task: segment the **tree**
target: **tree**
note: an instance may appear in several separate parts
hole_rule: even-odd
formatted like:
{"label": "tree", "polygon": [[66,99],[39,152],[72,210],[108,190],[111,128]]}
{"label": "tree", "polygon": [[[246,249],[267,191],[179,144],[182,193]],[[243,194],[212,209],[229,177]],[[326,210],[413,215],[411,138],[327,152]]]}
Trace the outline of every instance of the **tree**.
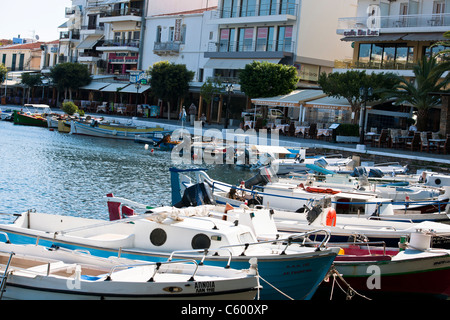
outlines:
{"label": "tree", "polygon": [[429,109],[438,105],[441,103],[441,97],[435,93],[442,92],[450,92],[450,90],[445,88],[449,85],[450,77],[450,73],[445,74],[450,68],[450,61],[446,61],[438,63],[435,57],[428,58],[425,55],[418,64],[413,67],[414,77],[415,78],[413,82],[406,78],[401,76],[396,76],[398,84],[384,91],[384,98],[396,98],[395,104],[399,104],[408,103],[417,109],[417,130],[422,131],[427,130],[428,124],[428,113]]}
{"label": "tree", "polygon": [[41,74],[35,73],[23,73],[21,83],[27,86],[28,88],[28,104],[30,101],[30,92],[33,91],[32,97],[34,98],[34,87],[38,86],[42,84]]}
{"label": "tree", "polygon": [[177,99],[184,98],[189,93],[189,83],[193,78],[195,73],[191,71],[187,70],[186,66],[182,64],[176,64],[165,61],[161,61],[154,64],[147,71],[151,77],[150,82],[151,89],[157,97],[168,102],[168,118],[170,119],[171,104],[179,100]]}
{"label": "tree", "polygon": [[391,73],[373,73],[369,75],[364,71],[349,70],[349,71],[342,73],[336,72],[328,74],[324,73],[320,74],[318,82],[324,93],[330,96],[338,98],[345,98],[351,106],[351,110],[355,115],[351,123],[355,124],[359,121],[359,117],[361,106],[365,97],[360,96],[360,89],[361,87],[373,89],[373,95],[367,98],[366,102],[380,100],[381,98],[380,91],[393,86],[399,82]]}
{"label": "tree", "polygon": [[295,67],[285,65],[270,63],[266,61],[261,62],[259,61],[255,61],[246,65],[244,70],[239,75],[241,90],[250,98],[255,98],[270,97],[289,93],[296,89],[296,85],[299,79],[297,75],[297,71]]}
{"label": "tree", "polygon": [[[213,83],[210,79],[206,79],[208,80],[201,86],[200,93],[204,100],[206,104],[207,105],[212,103],[214,98],[214,96],[218,95],[223,91],[223,87],[221,81],[217,81]],[[208,107],[207,112],[207,118],[209,122],[210,120],[210,116],[211,112],[210,111],[212,107],[212,104],[211,107]]]}
{"label": "tree", "polygon": [[66,63],[59,64],[52,68],[50,75],[59,90],[64,90],[65,95],[65,99],[67,99],[67,93],[69,90],[69,99],[72,100],[72,90],[76,90],[83,86],[88,85],[91,81],[91,77],[88,70],[87,66],[81,64],[68,62]]}
{"label": "tree", "polygon": [[7,69],[4,64],[0,64],[0,83],[3,83],[5,81],[7,72]]}

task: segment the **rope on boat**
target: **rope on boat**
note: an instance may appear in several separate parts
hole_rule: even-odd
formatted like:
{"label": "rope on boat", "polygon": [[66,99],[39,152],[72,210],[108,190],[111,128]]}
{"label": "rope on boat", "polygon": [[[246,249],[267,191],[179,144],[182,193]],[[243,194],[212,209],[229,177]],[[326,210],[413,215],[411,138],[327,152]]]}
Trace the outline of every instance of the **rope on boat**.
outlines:
{"label": "rope on boat", "polygon": [[[330,296],[330,300],[332,300],[334,291],[334,285],[337,284],[338,286],[345,295],[346,293],[346,300],[351,300],[355,295],[355,294],[363,298],[369,300],[373,300],[359,293],[350,286],[345,280],[340,273],[336,270],[335,266],[332,266],[327,276],[325,277],[326,281],[328,280],[330,276],[333,276],[333,280],[331,292]],[[338,279],[340,279],[347,287],[347,291],[341,286],[337,280]]]}
{"label": "rope on boat", "polygon": [[274,290],[278,291],[278,292],[286,297],[291,300],[295,300],[294,299],[280,290],[274,286],[266,280],[260,276],[259,272],[258,275],[258,277],[274,289]]}

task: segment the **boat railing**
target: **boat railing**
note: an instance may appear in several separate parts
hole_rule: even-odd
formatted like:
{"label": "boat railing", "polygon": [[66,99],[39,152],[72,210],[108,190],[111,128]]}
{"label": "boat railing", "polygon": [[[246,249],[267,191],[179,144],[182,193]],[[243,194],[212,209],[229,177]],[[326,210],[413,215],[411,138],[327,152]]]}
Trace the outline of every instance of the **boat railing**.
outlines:
{"label": "boat railing", "polygon": [[232,253],[231,250],[222,247],[212,250],[207,249],[189,250],[179,250],[173,251],[170,255],[168,259],[169,262],[172,261],[175,255],[179,255],[195,253],[203,253],[203,254],[202,258],[198,265],[203,265],[208,253],[213,252],[215,253],[211,256],[216,256],[218,255],[218,251],[226,251],[228,254],[228,259],[227,264],[225,268],[230,268],[231,261],[232,257]]}
{"label": "boat railing", "polygon": [[244,249],[240,255],[241,256],[245,256],[245,253],[249,247],[254,246],[266,244],[272,244],[280,242],[287,244],[279,255],[286,255],[286,251],[288,247],[294,243],[299,243],[293,240],[303,238],[302,246],[306,243],[306,240],[309,235],[318,233],[322,232],[326,234],[323,239],[316,249],[316,251],[320,251],[322,248],[326,248],[326,244],[327,244],[331,236],[330,231],[323,229],[316,229],[318,230],[307,231],[309,232],[299,233],[293,234],[286,238],[281,238],[263,241],[260,241],[252,243],[245,243],[229,245],[220,247],[221,249],[228,248],[244,247]]}
{"label": "boat railing", "polygon": [[[404,205],[406,208],[412,205],[425,204],[434,204],[438,206],[438,213],[441,213],[450,202],[446,201],[438,200],[416,200],[412,201],[411,200],[407,201],[379,201],[357,202],[331,201],[332,204],[359,205],[363,205],[374,204],[378,206],[385,204],[400,205]],[[233,188],[237,191],[247,192],[252,194],[254,196],[271,196],[279,198],[291,199],[308,201],[312,198],[306,198],[295,196],[288,196],[270,193],[254,190],[259,187],[257,186],[252,187],[252,189],[242,188],[238,186],[233,186],[228,184],[213,180],[209,180],[208,183],[212,189],[213,193],[215,188],[220,191],[225,191],[217,186],[222,186],[230,188]],[[323,196],[327,196],[324,193]]]}
{"label": "boat railing", "polygon": [[117,271],[119,269],[124,269],[140,267],[149,266],[155,266],[155,269],[152,276],[151,277],[147,282],[154,282],[154,278],[156,274],[160,271],[161,266],[165,265],[174,264],[181,264],[192,263],[196,266],[189,280],[187,281],[195,281],[195,276],[198,270],[199,264],[193,259],[186,259],[184,260],[171,261],[161,262],[151,262],[145,263],[131,264],[117,265],[112,267],[110,271],[106,277],[105,281],[111,281],[113,273]]}

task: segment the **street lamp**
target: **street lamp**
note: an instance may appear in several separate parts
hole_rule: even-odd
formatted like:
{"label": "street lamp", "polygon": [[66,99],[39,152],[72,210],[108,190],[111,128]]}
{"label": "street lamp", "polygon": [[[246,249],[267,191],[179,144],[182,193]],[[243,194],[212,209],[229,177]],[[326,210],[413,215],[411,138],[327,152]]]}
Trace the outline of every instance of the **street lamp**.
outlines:
{"label": "street lamp", "polygon": [[233,92],[233,84],[231,83],[227,83],[225,86],[225,90],[228,96],[228,99],[227,104],[225,108],[225,123],[224,128],[227,129],[228,127],[228,120],[229,122],[228,116],[228,112],[231,99],[231,95]]}
{"label": "street lamp", "polygon": [[364,144],[365,136],[365,132],[364,132],[366,125],[366,105],[367,101],[373,94],[373,89],[370,87],[366,88],[364,87],[360,87],[360,96],[363,102],[361,115],[360,120],[360,144],[362,145]]}

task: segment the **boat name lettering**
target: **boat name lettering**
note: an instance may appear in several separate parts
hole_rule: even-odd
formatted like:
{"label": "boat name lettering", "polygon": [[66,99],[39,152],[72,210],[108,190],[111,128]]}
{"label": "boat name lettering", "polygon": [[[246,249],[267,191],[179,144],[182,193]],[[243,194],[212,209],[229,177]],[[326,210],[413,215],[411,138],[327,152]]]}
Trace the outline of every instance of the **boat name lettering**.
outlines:
{"label": "boat name lettering", "polygon": [[448,260],[443,260],[434,262],[435,267],[437,265],[439,265],[450,264],[450,260],[446,259]]}
{"label": "boat name lettering", "polygon": [[213,281],[208,281],[204,282],[196,282],[195,285],[196,293],[203,292],[215,292],[215,282]]}

